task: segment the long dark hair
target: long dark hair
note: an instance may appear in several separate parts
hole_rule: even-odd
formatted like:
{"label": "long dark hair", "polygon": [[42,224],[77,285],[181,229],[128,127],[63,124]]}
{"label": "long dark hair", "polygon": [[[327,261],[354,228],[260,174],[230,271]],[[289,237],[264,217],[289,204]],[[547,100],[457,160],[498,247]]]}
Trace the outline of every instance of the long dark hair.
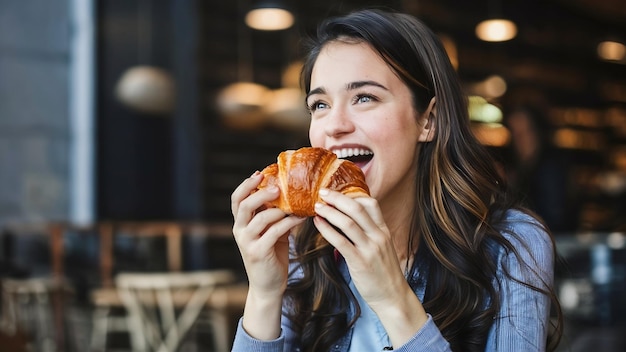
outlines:
{"label": "long dark hair", "polygon": [[[500,302],[494,282],[497,265],[493,252],[494,245],[503,247],[507,253],[517,255],[517,251],[502,234],[505,210],[515,206],[506,196],[504,180],[500,177],[488,152],[475,138],[470,130],[467,103],[457,76],[440,41],[430,29],[413,16],[378,10],[361,10],[342,17],[328,19],[318,27],[317,37],[310,40],[302,75],[302,84],[308,94],[314,64],[322,48],[329,42],[368,43],[412,91],[414,108],[423,113],[432,98],[436,96],[435,135],[432,142],[422,144],[417,154],[420,166],[417,171],[415,200],[417,205],[413,212],[408,249],[418,248],[408,281],[414,287],[421,283],[412,281],[411,277],[428,277],[423,303],[453,350],[483,351],[489,331],[499,310]],[[359,306],[337,268],[332,248],[322,240],[310,220],[295,237],[293,257],[301,274],[289,283],[286,296],[290,306],[290,316],[300,337],[302,351],[325,351],[346,333],[358,316]],[[527,286],[551,297],[559,321],[556,332],[549,337],[549,348],[554,349],[560,338],[561,316],[550,282],[539,287],[523,282]],[[352,321],[348,320],[352,308],[356,313]]]}

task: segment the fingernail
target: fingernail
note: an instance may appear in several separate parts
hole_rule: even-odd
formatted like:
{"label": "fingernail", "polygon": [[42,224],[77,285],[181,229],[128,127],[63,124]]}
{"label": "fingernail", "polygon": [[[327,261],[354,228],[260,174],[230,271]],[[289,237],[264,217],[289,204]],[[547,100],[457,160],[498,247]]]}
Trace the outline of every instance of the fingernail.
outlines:
{"label": "fingernail", "polygon": [[254,177],[260,175],[260,171],[258,170],[257,170],[249,177]]}
{"label": "fingernail", "polygon": [[314,205],[314,207],[316,210],[319,209],[323,207],[323,204],[320,202],[316,202]]}
{"label": "fingernail", "polygon": [[327,196],[329,194],[329,190],[327,189],[322,189],[319,191],[319,195],[322,197]]}
{"label": "fingernail", "polygon": [[276,186],[272,186],[274,185],[267,187],[267,190],[272,193],[277,193],[279,190],[280,189]]}

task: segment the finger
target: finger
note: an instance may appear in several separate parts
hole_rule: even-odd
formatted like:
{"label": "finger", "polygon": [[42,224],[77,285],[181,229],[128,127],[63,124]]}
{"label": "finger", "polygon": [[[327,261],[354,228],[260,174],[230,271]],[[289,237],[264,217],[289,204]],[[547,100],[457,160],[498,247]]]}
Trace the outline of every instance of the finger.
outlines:
{"label": "finger", "polygon": [[280,220],[267,229],[267,231],[263,234],[262,239],[267,239],[271,242],[275,242],[275,240],[290,232],[296,226],[303,223],[307,219],[303,217],[299,217],[291,215]]}
{"label": "finger", "polygon": [[[377,203],[374,198],[370,198],[370,203],[374,202],[374,204],[368,204],[367,208],[361,203],[367,203],[367,201],[361,200],[360,203],[357,199],[369,199],[365,197],[357,198],[352,198],[342,194],[339,192],[323,189],[319,193],[321,199],[325,202],[343,213],[348,215],[351,220],[363,230],[370,231],[375,231],[381,227],[377,225],[379,221],[375,221],[369,211],[377,207]],[[381,215],[376,217],[378,217],[383,227],[385,223]],[[338,226],[340,225],[329,218],[328,220],[332,223]],[[348,226],[352,226],[351,224],[347,224]]]}
{"label": "finger", "polygon": [[336,249],[347,259],[353,256],[355,252],[355,246],[348,237],[344,235],[340,232],[335,229],[327,220],[320,216],[315,216],[313,219],[313,223],[322,236]]}
{"label": "finger", "polygon": [[255,214],[258,209],[266,203],[278,198],[280,192],[277,186],[270,186],[248,196],[239,203],[237,211],[234,215],[236,224],[246,226]]}
{"label": "finger", "polygon": [[[329,235],[333,235],[334,233],[341,234],[349,239],[353,243],[357,244],[366,239],[363,230],[357,222],[351,217],[353,213],[349,216],[330,205],[319,202],[315,204],[315,210],[319,217],[323,217],[325,221],[329,223],[330,229],[325,226],[322,228],[318,228],[319,232],[327,231]],[[339,229],[341,233],[334,229],[332,225]]]}
{"label": "finger", "polygon": [[386,228],[386,223],[384,219],[377,200],[371,197],[359,197],[353,199],[364,208],[378,228]]}
{"label": "finger", "polygon": [[266,229],[268,227],[273,223],[285,217],[285,213],[275,208],[270,208],[257,213],[248,221],[244,221],[244,216],[238,217],[233,228],[233,234],[236,242],[240,246],[255,240],[262,236]]}
{"label": "finger", "polygon": [[247,226],[248,229],[253,231],[258,237],[262,236],[266,228],[284,218],[287,216],[283,211],[277,208],[270,208],[256,213],[250,221]]}
{"label": "finger", "polygon": [[231,211],[234,217],[237,214],[238,210],[239,203],[249,196],[254,189],[258,186],[263,178],[263,175],[259,171],[255,171],[251,176],[246,179],[235,189],[231,195]]}
{"label": "finger", "polygon": [[306,218],[302,218],[291,215],[283,218],[280,220],[274,223],[269,227],[267,229],[258,240],[259,247],[257,248],[261,251],[269,250],[273,247],[279,239],[286,235],[288,235],[291,230],[306,220]]}

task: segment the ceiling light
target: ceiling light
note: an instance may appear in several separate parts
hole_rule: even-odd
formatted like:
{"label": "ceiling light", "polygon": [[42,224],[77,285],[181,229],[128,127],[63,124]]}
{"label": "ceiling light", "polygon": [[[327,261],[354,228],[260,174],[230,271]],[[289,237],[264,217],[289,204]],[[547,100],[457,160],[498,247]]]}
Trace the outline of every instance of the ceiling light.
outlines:
{"label": "ceiling light", "polygon": [[273,90],[264,108],[270,122],[274,124],[276,127],[295,130],[305,131],[309,128],[310,116],[306,108],[305,101],[305,95],[300,88],[287,87]]}
{"label": "ceiling light", "polygon": [[478,38],[485,41],[494,42],[498,42],[510,40],[516,36],[517,32],[517,27],[512,21],[505,19],[499,18],[501,19],[491,19],[480,22],[476,27],[475,32]]}
{"label": "ceiling light", "polygon": [[486,123],[500,123],[503,118],[503,114],[500,108],[494,105],[489,103],[485,98],[478,96],[470,96],[469,99],[469,107],[468,105],[470,120],[472,121]]}
{"label": "ceiling light", "polygon": [[157,67],[145,65],[131,67],[125,71],[118,82],[115,88],[115,94],[118,99],[127,106],[141,112],[151,114],[167,114],[173,111],[175,103],[175,88],[174,79],[168,71]]}
{"label": "ceiling light", "polygon": [[492,75],[487,78],[483,81],[485,95],[491,98],[496,98],[500,97],[506,93],[507,88],[507,84],[505,80],[500,76],[496,75]]}
{"label": "ceiling light", "polygon": [[263,124],[265,115],[264,116],[263,107],[269,97],[270,90],[265,86],[252,82],[237,82],[227,86],[218,93],[217,100],[217,105],[220,112],[226,125],[234,128],[245,129],[250,129],[259,127]]}
{"label": "ceiling light", "polygon": [[626,46],[622,43],[614,41],[604,41],[599,43],[597,49],[598,54],[601,59],[608,61],[618,61],[616,62],[622,61],[626,59]]}
{"label": "ceiling light", "polygon": [[497,75],[491,75],[482,81],[472,84],[468,86],[470,93],[481,96],[489,100],[503,96],[507,90],[507,83],[501,76]]}
{"label": "ceiling light", "polygon": [[261,2],[246,14],[245,20],[246,24],[253,29],[270,31],[287,29],[293,25],[294,21],[294,17],[292,13],[285,8],[286,7],[278,2]]}
{"label": "ceiling light", "polygon": [[153,36],[152,24],[154,23],[151,0],[142,0],[137,3],[137,21],[139,25],[137,29],[137,58],[138,64],[125,70],[116,84],[114,94],[120,102],[130,108],[139,112],[154,115],[167,115],[173,112],[175,105],[176,91],[174,78],[171,73],[164,69],[148,63],[153,56],[152,44]]}
{"label": "ceiling light", "polygon": [[474,135],[479,141],[482,144],[487,146],[500,147],[508,145],[510,141],[510,133],[506,127],[501,124],[497,123],[474,123],[470,126]]}
{"label": "ceiling light", "polygon": [[284,69],[281,75],[281,82],[283,87],[300,88],[300,78],[303,65],[302,61],[298,60],[291,63]]}

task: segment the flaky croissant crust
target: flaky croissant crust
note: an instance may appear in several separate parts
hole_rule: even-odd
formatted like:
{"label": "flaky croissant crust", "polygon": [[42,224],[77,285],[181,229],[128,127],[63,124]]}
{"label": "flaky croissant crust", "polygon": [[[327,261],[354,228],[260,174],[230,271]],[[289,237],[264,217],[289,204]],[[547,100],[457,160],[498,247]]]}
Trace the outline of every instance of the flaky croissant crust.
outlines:
{"label": "flaky croissant crust", "polygon": [[260,189],[273,185],[277,186],[280,190],[280,197],[267,204],[268,207],[278,207],[286,213],[306,217],[315,215],[314,206],[316,202],[321,201],[318,194],[320,189],[325,188],[337,191],[352,197],[369,196],[369,189],[366,183],[364,175],[360,168],[348,160],[338,159],[335,154],[323,148],[305,147],[297,150],[289,150],[281,152],[277,158],[277,163],[271,164],[260,172],[264,175],[263,182],[256,188]]}

